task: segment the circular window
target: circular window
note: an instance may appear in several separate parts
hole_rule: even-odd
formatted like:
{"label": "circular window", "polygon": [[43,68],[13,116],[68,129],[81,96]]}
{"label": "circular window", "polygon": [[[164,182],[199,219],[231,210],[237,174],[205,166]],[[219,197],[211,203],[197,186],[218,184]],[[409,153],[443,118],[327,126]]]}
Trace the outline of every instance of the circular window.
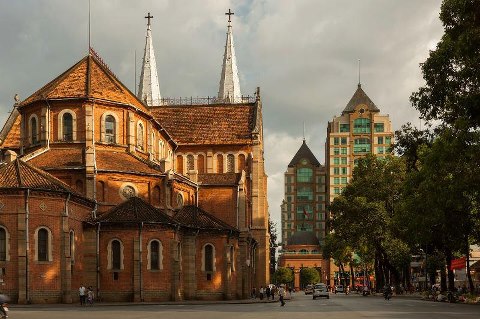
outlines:
{"label": "circular window", "polygon": [[359,111],[360,114],[363,114],[365,111],[364,107],[363,109],[362,107]]}
{"label": "circular window", "polygon": [[129,185],[125,185],[127,186],[124,186],[121,192],[121,194],[124,198],[128,199],[135,196],[136,194],[134,187]]}
{"label": "circular window", "polygon": [[302,159],[301,162],[302,165],[306,165],[308,163],[307,159]]}

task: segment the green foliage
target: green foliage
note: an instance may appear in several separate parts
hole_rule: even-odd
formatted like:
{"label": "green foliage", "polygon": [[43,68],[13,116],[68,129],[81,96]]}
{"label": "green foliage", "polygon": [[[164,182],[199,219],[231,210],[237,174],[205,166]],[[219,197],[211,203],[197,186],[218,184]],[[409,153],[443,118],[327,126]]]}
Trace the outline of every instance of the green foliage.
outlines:
{"label": "green foliage", "polygon": [[274,274],[274,279],[276,283],[281,284],[286,284],[292,282],[294,278],[293,272],[290,268],[280,267],[279,267]]}
{"label": "green foliage", "polygon": [[311,284],[318,283],[320,280],[320,276],[318,272],[315,268],[303,268],[300,273],[300,279],[303,284]]}

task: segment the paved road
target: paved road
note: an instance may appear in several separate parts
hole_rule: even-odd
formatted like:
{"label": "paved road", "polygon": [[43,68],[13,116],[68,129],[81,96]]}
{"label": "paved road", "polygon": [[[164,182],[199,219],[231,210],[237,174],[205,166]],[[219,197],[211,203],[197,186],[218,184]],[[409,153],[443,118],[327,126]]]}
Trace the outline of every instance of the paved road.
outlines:
{"label": "paved road", "polygon": [[359,295],[331,295],[331,299],[321,299],[313,300],[311,296],[306,296],[301,293],[297,293],[292,300],[287,301],[286,307],[282,307],[277,303],[231,304],[181,305],[153,305],[107,306],[97,305],[90,308],[82,308],[78,306],[43,306],[13,307],[10,315],[10,319],[22,319],[26,318],[45,319],[95,319],[99,318],[114,319],[126,318],[137,319],[155,319],[162,318],[177,319],[250,319],[254,318],[269,319],[291,319],[316,318],[341,319],[377,318],[388,319],[453,318],[457,319],[480,318],[480,306],[475,305],[453,304],[422,301],[417,299],[402,297],[394,297],[391,301],[386,301],[382,298],[373,296],[363,297]]}

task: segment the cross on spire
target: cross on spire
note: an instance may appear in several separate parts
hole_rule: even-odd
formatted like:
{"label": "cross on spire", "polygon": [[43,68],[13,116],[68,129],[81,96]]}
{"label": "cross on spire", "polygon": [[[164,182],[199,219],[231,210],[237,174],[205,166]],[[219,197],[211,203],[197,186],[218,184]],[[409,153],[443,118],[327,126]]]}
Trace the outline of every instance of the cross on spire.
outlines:
{"label": "cross on spire", "polygon": [[147,16],[144,17],[148,20],[147,25],[150,26],[151,22],[150,24],[150,20],[154,17],[150,15],[150,11]]}
{"label": "cross on spire", "polygon": [[234,15],[234,13],[229,9],[228,13],[225,13],[225,15],[228,15],[228,21],[230,24],[231,20],[231,15]]}

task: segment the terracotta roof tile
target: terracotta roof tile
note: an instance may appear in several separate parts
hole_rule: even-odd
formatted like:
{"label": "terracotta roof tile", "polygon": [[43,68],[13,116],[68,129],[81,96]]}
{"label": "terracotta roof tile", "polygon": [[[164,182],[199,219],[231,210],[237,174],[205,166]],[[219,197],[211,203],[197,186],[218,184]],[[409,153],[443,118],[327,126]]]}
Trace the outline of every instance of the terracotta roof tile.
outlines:
{"label": "terracotta roof tile", "polygon": [[251,144],[251,133],[255,124],[255,103],[250,104],[206,105],[180,106],[161,106],[151,110],[153,115],[156,119],[172,136],[177,143],[182,144]]}
{"label": "terracotta roof tile", "polygon": [[51,148],[46,152],[28,160],[29,163],[34,165],[43,169],[53,168],[58,169],[70,168],[75,167],[85,167],[85,162],[83,154],[83,150],[79,148]]}
{"label": "terracotta roof tile", "polygon": [[214,173],[212,174],[198,174],[198,182],[204,185],[237,185],[241,177],[241,173]]}
{"label": "terracotta roof tile", "polygon": [[137,173],[157,174],[162,174],[159,167],[152,163],[147,160],[142,159],[135,156],[131,154],[126,152],[106,150],[96,150],[96,162],[98,170],[107,170],[128,172]]}
{"label": "terracotta roof tile", "polygon": [[4,148],[20,148],[20,131],[21,117],[17,116],[13,124],[13,125],[8,132],[6,136],[4,141],[1,143],[1,147]]}
{"label": "terracotta roof tile", "polygon": [[198,207],[192,205],[184,206],[184,207],[176,213],[173,217],[178,223],[185,227],[203,230],[227,231],[231,231],[238,232],[237,229],[232,227],[226,223],[205,211]]}
{"label": "terracotta roof tile", "polygon": [[154,207],[140,198],[138,197],[131,197],[126,201],[114,207],[96,219],[98,221],[103,223],[107,222],[114,223],[119,222],[123,223],[127,222],[136,223],[142,222],[151,223],[155,223],[173,225],[177,225],[177,222],[169,216],[163,211]]}
{"label": "terracotta roof tile", "polygon": [[[123,85],[100,59],[94,53],[85,57],[63,73],[51,81],[20,103],[21,106],[45,99],[80,98],[85,98],[89,97],[123,103],[132,105],[145,111],[148,109],[135,96],[127,87]],[[90,83],[87,82],[88,76],[90,76]]]}

